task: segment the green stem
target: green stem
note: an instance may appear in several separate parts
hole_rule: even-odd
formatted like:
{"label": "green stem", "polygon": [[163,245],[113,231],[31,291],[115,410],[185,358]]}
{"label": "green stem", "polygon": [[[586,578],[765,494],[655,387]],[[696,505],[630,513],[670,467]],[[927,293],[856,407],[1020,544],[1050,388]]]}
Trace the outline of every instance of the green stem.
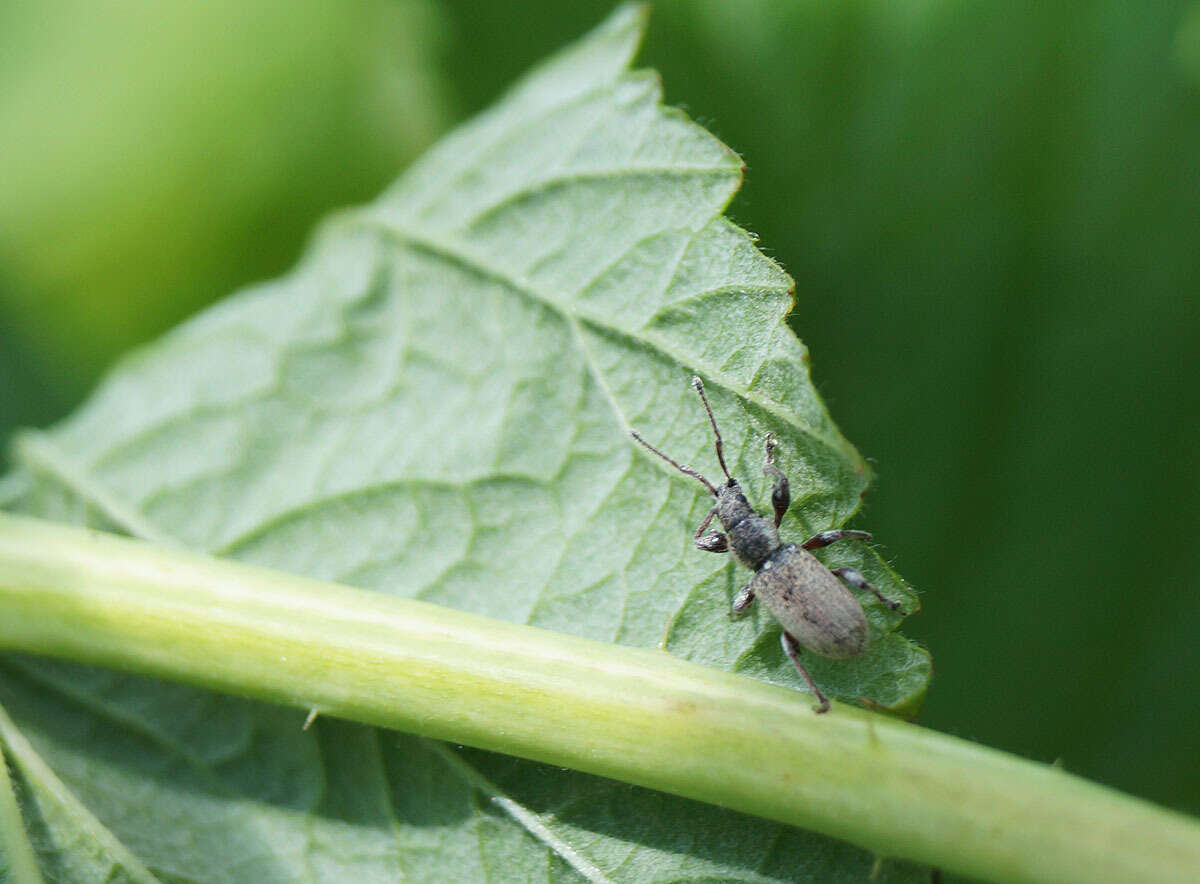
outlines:
{"label": "green stem", "polygon": [[1039,882],[1193,881],[1200,866],[1200,823],[1054,769],[862,710],[840,706],[819,717],[805,695],[680,660],[658,651],[609,645],[75,528],[0,515],[0,648],[109,665],[577,769],[725,806],[849,840],[887,856],[911,859],[986,879]]}

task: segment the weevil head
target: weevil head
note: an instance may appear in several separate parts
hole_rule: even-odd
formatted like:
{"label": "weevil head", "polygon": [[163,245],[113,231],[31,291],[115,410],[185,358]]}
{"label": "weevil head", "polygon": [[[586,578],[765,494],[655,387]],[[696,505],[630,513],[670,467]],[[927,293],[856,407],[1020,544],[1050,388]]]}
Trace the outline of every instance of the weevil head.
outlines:
{"label": "weevil head", "polygon": [[717,515],[726,531],[729,549],[743,565],[757,571],[772,553],[780,547],[778,533],[772,521],[761,516],[753,509],[735,480],[731,479],[719,490],[716,505]]}
{"label": "weevil head", "polygon": [[749,516],[756,514],[735,479],[731,478],[719,488],[715,505],[718,517],[726,529],[730,530],[732,526]]}

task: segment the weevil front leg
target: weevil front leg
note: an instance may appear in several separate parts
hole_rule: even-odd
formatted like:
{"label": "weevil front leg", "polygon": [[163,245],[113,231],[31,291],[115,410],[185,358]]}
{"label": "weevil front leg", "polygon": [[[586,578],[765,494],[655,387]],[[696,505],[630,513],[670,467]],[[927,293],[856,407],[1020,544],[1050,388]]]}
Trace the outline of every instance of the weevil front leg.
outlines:
{"label": "weevil front leg", "polygon": [[824,696],[800,661],[798,652],[799,645],[796,639],[785,630],[782,634],[781,641],[784,650],[798,672],[805,680],[820,704],[813,707],[814,711],[819,714],[827,712],[830,708],[829,700]]}
{"label": "weevil front leg", "polygon": [[744,615],[754,601],[755,596],[749,584],[748,584],[739,591],[732,604],[729,616],[731,620],[736,619]]}
{"label": "weevil front leg", "polygon": [[728,545],[726,535],[717,531],[713,531],[704,536],[704,532],[711,523],[717,511],[714,506],[706,516],[694,534],[694,545],[699,550],[718,553],[728,552]]}
{"label": "weevil front leg", "polygon": [[844,567],[832,569],[832,573],[858,589],[872,592],[880,601],[893,611],[900,609],[900,603],[887,598],[876,588],[867,581],[862,573],[853,568]]}
{"label": "weevil front leg", "polygon": [[763,469],[763,474],[775,478],[772,493],[772,503],[774,511],[774,524],[777,529],[780,525],[781,521],[790,504],[790,489],[788,477],[774,464],[774,450],[777,444],[773,433],[768,433],[765,441],[766,457]]}

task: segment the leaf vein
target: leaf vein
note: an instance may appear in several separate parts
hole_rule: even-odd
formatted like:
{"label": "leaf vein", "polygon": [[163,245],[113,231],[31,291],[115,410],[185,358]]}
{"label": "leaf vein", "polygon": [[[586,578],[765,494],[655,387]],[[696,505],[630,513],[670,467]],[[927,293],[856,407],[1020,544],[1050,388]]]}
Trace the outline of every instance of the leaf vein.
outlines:
{"label": "leaf vein", "polygon": [[524,828],[535,838],[542,842],[592,884],[614,884],[603,871],[553,831],[542,818],[508,796],[473,766],[443,743],[429,740],[430,748],[456,773]]}
{"label": "leaf vein", "polygon": [[[490,265],[480,257],[472,255],[463,243],[446,238],[434,240],[399,226],[385,218],[365,214],[357,223],[376,227],[381,233],[414,250],[440,258],[468,272],[496,283],[534,303],[546,306],[579,329],[584,325],[603,333],[648,344],[678,364],[690,365],[703,372],[709,382],[753,403],[783,423],[816,442],[840,454],[844,447],[804,425],[780,403],[765,399],[735,381],[717,366],[703,363],[678,351],[660,335],[653,332],[643,332],[639,339],[637,332],[619,327],[602,317],[583,310],[573,311],[552,297],[535,289],[532,285]],[[608,399],[623,429],[627,432],[631,427],[611,392]]]}
{"label": "leaf vein", "polygon": [[136,884],[160,884],[159,880],[112,831],[93,815],[74,793],[54,772],[12,720],[4,708],[0,705],[0,739],[7,749],[7,753],[20,768],[24,776],[44,791],[77,821],[81,829],[87,832],[112,863],[120,866]]}

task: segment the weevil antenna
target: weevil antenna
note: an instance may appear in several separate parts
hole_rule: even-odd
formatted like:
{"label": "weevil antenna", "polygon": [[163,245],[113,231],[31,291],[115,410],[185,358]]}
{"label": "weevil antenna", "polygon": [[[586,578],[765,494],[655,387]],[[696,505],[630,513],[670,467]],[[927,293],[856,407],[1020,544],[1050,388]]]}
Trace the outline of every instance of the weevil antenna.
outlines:
{"label": "weevil antenna", "polygon": [[697,375],[692,378],[692,385],[698,393],[706,411],[715,436],[715,443],[716,451],[720,465],[727,479],[733,481],[727,468],[723,453],[723,443],[713,413],[706,396],[702,380]]}
{"label": "weevil antenna", "polygon": [[630,430],[632,437],[639,443],[653,453],[674,466],[683,473],[700,481],[714,497],[718,497],[718,491],[704,476],[689,467],[680,464],[647,442],[635,431]]}

